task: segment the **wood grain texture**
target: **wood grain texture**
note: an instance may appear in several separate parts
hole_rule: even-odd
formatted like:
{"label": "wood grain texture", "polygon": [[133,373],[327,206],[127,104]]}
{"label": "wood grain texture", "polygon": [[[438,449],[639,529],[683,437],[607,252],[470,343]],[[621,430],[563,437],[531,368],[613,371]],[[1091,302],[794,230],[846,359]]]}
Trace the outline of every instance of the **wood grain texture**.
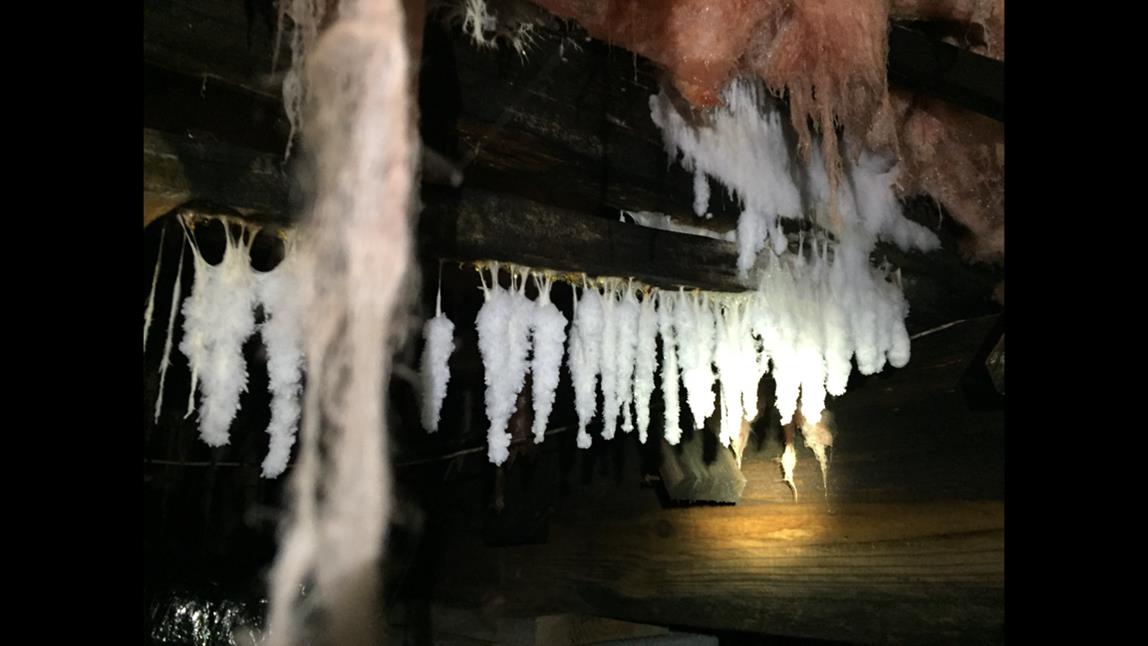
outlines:
{"label": "wood grain texture", "polygon": [[144,226],[181,204],[193,200],[209,201],[233,208],[255,210],[285,216],[289,188],[288,175],[282,170],[279,157],[217,142],[196,140],[144,128],[143,135],[143,158]]}

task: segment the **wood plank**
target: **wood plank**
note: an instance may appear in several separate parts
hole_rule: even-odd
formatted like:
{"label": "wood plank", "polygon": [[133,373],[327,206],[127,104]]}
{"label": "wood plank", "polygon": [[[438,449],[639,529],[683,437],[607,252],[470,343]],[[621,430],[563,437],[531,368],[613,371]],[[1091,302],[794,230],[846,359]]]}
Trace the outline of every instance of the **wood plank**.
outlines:
{"label": "wood plank", "polygon": [[[431,188],[424,192],[425,209],[420,227],[423,249],[435,256],[464,260],[496,259],[558,270],[606,276],[632,276],[653,285],[668,287],[684,286],[723,291],[741,291],[751,286],[736,274],[736,244],[702,237],[649,229],[582,212],[568,211],[514,195],[467,189],[461,192]],[[291,221],[288,204],[298,200],[298,183],[279,155],[235,146],[189,131],[179,134],[144,128],[144,224],[191,200],[201,200],[248,212],[262,212],[261,220]],[[955,319],[1000,310],[987,299],[992,279],[984,270],[962,264],[952,244],[932,254],[905,253],[883,244],[877,252],[903,269],[905,292],[911,306],[907,325],[912,333]]]}
{"label": "wood plank", "polygon": [[555,208],[515,196],[474,190],[464,190],[459,192],[436,192],[426,199],[420,223],[420,236],[427,252],[453,260],[498,260],[562,272],[584,272],[592,276],[633,277],[648,284],[668,288],[681,286],[722,291],[744,291],[749,285],[736,275],[736,244],[703,237],[652,229]]}
{"label": "wood plank", "polygon": [[281,157],[215,142],[191,139],[145,128],[143,133],[144,185],[144,226],[179,205],[193,200],[206,201],[237,209],[255,210],[285,218],[289,189],[289,175],[281,168]]}
{"label": "wood plank", "polygon": [[[145,60],[193,76],[208,76],[269,97],[279,97],[282,78],[272,73],[272,58],[274,47],[274,19],[265,13],[251,12],[250,8],[262,3],[245,3],[230,0],[147,0],[143,13],[143,47]],[[281,44],[279,63],[281,70],[291,61],[285,38]]]}
{"label": "wood plank", "polygon": [[515,613],[532,614],[558,609],[598,613],[620,619],[675,625],[883,643],[929,637],[943,641],[998,641],[1003,623],[1003,503],[990,501],[917,504],[849,504],[828,509],[822,504],[752,504],[650,511],[627,518],[564,515],[555,519],[550,544],[487,549],[470,537],[460,536],[445,549],[440,591],[460,602],[472,602],[465,592],[497,590]]}

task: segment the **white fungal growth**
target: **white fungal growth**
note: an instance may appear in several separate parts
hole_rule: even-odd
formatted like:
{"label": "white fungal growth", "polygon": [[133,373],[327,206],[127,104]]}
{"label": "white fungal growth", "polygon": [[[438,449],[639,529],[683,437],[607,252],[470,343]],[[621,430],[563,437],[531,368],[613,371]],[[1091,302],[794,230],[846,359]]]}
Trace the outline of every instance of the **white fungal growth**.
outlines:
{"label": "white fungal growth", "polygon": [[493,47],[495,43],[494,38],[487,38],[487,33],[495,31],[497,24],[497,18],[487,11],[485,0],[465,0],[465,11],[462,28],[465,33],[470,36],[475,45],[481,47]]}
{"label": "white fungal growth", "polygon": [[184,338],[180,348],[188,358],[192,373],[192,402],[197,381],[202,397],[199,419],[200,435],[204,442],[213,447],[226,445],[229,441],[228,429],[240,406],[240,394],[246,391],[248,374],[242,350],[244,342],[254,331],[255,278],[250,262],[250,242],[233,236],[229,227],[225,226],[227,239],[223,258],[218,266],[211,266],[202,257],[192,237],[196,276],[191,296],[184,304]]}
{"label": "white fungal growth", "polygon": [[148,299],[144,315],[143,344],[143,348],[146,352],[148,335],[154,311],[154,304],[156,288],[161,265],[166,229],[166,227],[161,230],[161,237],[160,241]]}
{"label": "white fungal growth", "polygon": [[823,317],[822,321],[825,344],[826,379],[825,388],[828,395],[839,396],[844,394],[852,368],[851,359],[852,354],[851,335],[843,305],[843,294],[846,287],[846,277],[843,264],[839,262],[830,263],[825,283],[820,288]]}
{"label": "white fungal growth", "polygon": [[826,498],[828,495],[828,472],[829,468],[827,451],[833,445],[833,435],[830,429],[831,419],[829,412],[825,412],[817,423],[811,423],[806,419],[802,425],[802,433],[806,446],[813,452],[821,470]]}
{"label": "white fungal growth", "polygon": [[286,240],[286,256],[274,269],[257,277],[257,296],[266,318],[261,327],[262,340],[267,350],[268,388],[272,396],[270,421],[266,430],[269,437],[269,448],[262,465],[262,477],[275,478],[286,469],[296,437],[301,413],[300,395],[304,358],[302,333],[301,278],[299,274],[299,261],[294,250],[293,239]]}
{"label": "white fungal growth", "polygon": [[802,257],[798,258],[799,278],[796,302],[800,324],[797,333],[797,364],[800,368],[801,393],[801,413],[807,419],[819,419],[825,403],[826,362],[824,356],[823,319],[819,297],[824,268],[822,256],[815,252],[810,263],[806,263]]}
{"label": "white fungal growth", "polygon": [[618,377],[617,350],[619,343],[618,298],[616,282],[608,281],[602,296],[602,335],[600,360],[601,388],[603,397],[602,414],[602,437],[608,441],[614,437],[617,425],[618,405]]}
{"label": "white fungal growth", "polygon": [[617,403],[623,418],[622,429],[625,434],[633,431],[633,422],[631,410],[634,399],[634,374],[637,351],[640,308],[631,283],[626,288],[617,307],[617,334],[618,344],[616,349],[617,383]]}
{"label": "white fungal growth", "polygon": [[698,293],[688,294],[680,291],[674,309],[674,320],[682,369],[682,377],[687,396],[687,401],[697,429],[703,428],[705,420],[713,414],[715,409],[713,361],[716,331],[715,319],[709,297]]}
{"label": "white fungal growth", "polygon": [[540,443],[544,440],[548,422],[555,400],[566,338],[567,319],[550,300],[550,292],[553,282],[551,278],[534,275],[539,294],[533,312],[534,319],[533,332],[533,353],[531,365],[534,414],[532,430],[535,443]]}
{"label": "white fungal growth", "polygon": [[890,284],[886,285],[887,296],[890,300],[893,313],[892,319],[891,344],[888,353],[888,360],[890,365],[895,368],[902,368],[907,364],[910,358],[910,338],[905,325],[905,319],[908,313],[908,306],[902,291],[900,281],[900,270],[897,270],[897,285]]}
{"label": "white fungal growth", "polygon": [[680,152],[683,169],[694,172],[695,212],[701,215],[708,201],[708,185],[703,180],[707,174],[717,179],[742,201],[744,208],[738,227],[739,249],[738,268],[744,275],[752,265],[757,252],[761,250],[778,217],[798,218],[802,213],[801,199],[794,177],[782,113],[777,103],[759,81],[736,80],[728,85],[723,94],[723,106],[710,111],[705,126],[694,126],[683,118],[664,91],[650,98],[651,118],[662,131],[667,154],[675,160]]}
{"label": "white fungal growth", "polygon": [[678,350],[675,307],[680,307],[681,303],[672,293],[659,292],[657,296],[657,315],[658,333],[662,340],[662,362],[660,378],[664,404],[664,438],[671,445],[678,445],[681,437],[680,416]]}
{"label": "white fungal growth", "polygon": [[441,302],[441,283],[436,296],[436,315],[425,323],[423,332],[424,340],[424,348],[420,364],[421,404],[421,422],[426,432],[434,432],[438,430],[442,405],[445,398],[450,377],[449,359],[454,350],[453,336],[454,324],[442,311]]}
{"label": "white fungal growth", "polygon": [[575,406],[579,421],[577,441],[578,448],[589,448],[593,439],[586,430],[589,423],[595,415],[597,403],[596,390],[600,367],[599,362],[603,332],[603,313],[602,300],[597,290],[584,284],[580,302],[575,292],[574,307],[574,319],[569,337],[568,366],[571,374],[575,395]]}
{"label": "white fungal growth", "polygon": [[476,318],[480,352],[485,370],[485,405],[490,426],[488,430],[488,457],[493,464],[500,465],[508,458],[511,438],[506,429],[515,408],[517,397],[523,386],[527,364],[529,329],[526,321],[514,321],[519,299],[526,299],[512,284],[512,291],[503,290],[498,281],[498,263],[491,263],[492,284],[488,287],[483,280],[485,301]]}
{"label": "white fungal growth", "polygon": [[742,419],[751,420],[756,416],[756,398],[757,384],[760,378],[746,313],[749,304],[739,296],[722,295],[713,297],[717,311],[717,336],[714,363],[717,369],[720,393],[720,432],[719,441],[726,446],[732,446],[740,435]]}
{"label": "white fungal growth", "polygon": [[180,301],[183,262],[186,245],[182,243],[177,268],[177,273],[174,281],[172,298],[170,308],[163,354],[160,365],[160,378],[157,398],[154,411],[153,421],[158,423],[163,402],[164,389],[166,373],[170,363],[170,355],[173,343],[174,326]]}
{"label": "white fungal growth", "polygon": [[650,419],[649,405],[654,386],[654,374],[657,367],[657,350],[658,316],[653,295],[647,290],[640,305],[637,326],[636,353],[633,384],[634,407],[636,411],[638,436],[641,443],[646,442]]}
{"label": "white fungal growth", "polygon": [[[579,418],[578,447],[587,449],[593,441],[586,428],[597,412],[597,383],[601,375],[603,439],[613,439],[621,416],[623,433],[632,431],[636,409],[639,442],[648,436],[658,336],[662,337],[661,385],[664,404],[664,436],[671,445],[680,443],[681,384],[698,431],[715,411],[720,413],[719,443],[740,451],[743,429],[759,415],[758,387],[763,375],[771,373],[775,386],[774,405],[784,425],[803,420],[825,418],[828,397],[845,393],[853,359],[865,375],[879,370],[887,363],[902,365],[908,360],[909,338],[904,326],[907,309],[898,275],[871,266],[864,242],[834,242],[819,233],[808,238],[801,233],[796,253],[766,254],[757,274],[757,291],[741,294],[691,291],[664,292],[646,287],[640,302],[632,280],[623,286],[619,279],[599,279],[599,289],[584,281],[580,298],[576,292],[567,359],[575,391],[575,407]],[[534,304],[524,297],[524,278],[514,273],[509,293],[494,282],[479,316],[480,346],[487,372],[487,408],[491,423],[491,461],[504,460],[510,437],[504,432],[528,368],[534,374],[535,442],[542,442],[554,401],[567,322],[549,300],[550,280],[536,278],[540,296]],[[824,470],[832,434],[813,425],[802,431]],[[781,462],[790,472],[797,456],[790,447]]]}
{"label": "white fungal growth", "polygon": [[722,105],[707,112],[703,125],[696,125],[679,113],[665,91],[650,97],[651,118],[662,132],[667,154],[674,160],[680,155],[682,168],[694,174],[694,206],[696,215],[703,215],[710,196],[706,175],[718,180],[744,205],[737,226],[739,250],[738,270],[745,277],[770,240],[775,254],[783,252],[784,237],[778,226],[779,218],[799,218],[806,214],[815,215],[818,222],[844,240],[854,235],[846,230],[855,229],[870,239],[866,252],[878,238],[908,250],[930,251],[939,247],[939,239],[928,229],[904,217],[894,191],[900,170],[894,161],[866,151],[844,157],[843,179],[838,186],[838,219],[829,217],[829,184],[819,146],[814,140],[807,163],[798,164],[790,142],[796,139],[779,103],[758,80],[737,79],[723,90]]}
{"label": "white fungal growth", "polygon": [[701,169],[695,168],[694,173],[694,213],[699,217],[705,217],[707,212],[710,196],[709,184],[705,173]]}
{"label": "white fungal growth", "polygon": [[785,445],[780,461],[783,476],[783,480],[792,490],[794,501],[796,502],[798,498],[798,494],[793,476],[794,470],[797,460],[795,448],[792,440],[788,440]]}

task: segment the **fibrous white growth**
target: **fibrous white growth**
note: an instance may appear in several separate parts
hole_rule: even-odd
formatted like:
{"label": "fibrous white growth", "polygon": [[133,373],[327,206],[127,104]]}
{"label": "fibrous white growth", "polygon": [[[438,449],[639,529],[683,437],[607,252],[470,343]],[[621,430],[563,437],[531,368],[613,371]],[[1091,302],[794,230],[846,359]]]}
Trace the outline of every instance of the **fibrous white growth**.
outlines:
{"label": "fibrous white growth", "polygon": [[622,429],[627,434],[634,429],[631,409],[634,399],[634,375],[637,352],[640,306],[634,294],[632,282],[625,289],[621,299],[617,306],[617,319],[618,325],[617,334],[618,344],[616,350],[617,382],[617,403],[623,418]]}
{"label": "fibrous white growth", "polygon": [[784,238],[778,227],[778,218],[799,218],[807,213],[816,215],[819,222],[844,240],[855,235],[842,229],[857,229],[871,241],[879,239],[890,241],[905,249],[931,250],[939,247],[939,239],[927,229],[903,217],[893,187],[900,171],[893,161],[863,150],[859,155],[845,155],[843,179],[838,185],[838,218],[829,217],[830,187],[819,145],[813,145],[807,164],[794,163],[790,142],[795,138],[779,104],[757,80],[738,79],[728,85],[722,95],[724,105],[708,112],[702,125],[694,125],[680,114],[664,91],[650,98],[651,119],[662,131],[667,153],[676,160],[680,152],[682,166],[695,174],[695,211],[700,217],[709,198],[709,185],[703,180],[707,173],[742,200],[743,210],[736,229],[739,248],[738,269],[745,277],[771,239],[775,253],[780,253]]}
{"label": "fibrous white growth", "polygon": [[160,378],[157,399],[155,406],[153,421],[158,423],[162,407],[166,374],[168,368],[170,364],[170,355],[173,342],[174,325],[180,301],[183,261],[186,241],[181,246],[176,276],[173,286],[173,293],[170,308],[163,354],[160,365]]}
{"label": "fibrous white growth", "polygon": [[802,425],[802,434],[806,445],[814,454],[819,464],[823,479],[823,487],[827,497],[828,493],[828,449],[833,445],[833,436],[829,426],[831,422],[830,413],[826,412],[817,423],[811,423],[806,419]]}
{"label": "fibrous white growth", "polygon": [[695,293],[690,294],[680,291],[674,307],[674,322],[676,330],[683,383],[686,390],[687,402],[697,429],[702,429],[705,420],[715,411],[713,387],[714,380],[713,363],[716,335],[715,319],[710,298],[706,295]]}
{"label": "fibrous white growth", "polygon": [[424,324],[424,349],[420,364],[421,402],[421,422],[426,432],[434,432],[438,430],[441,408],[445,398],[450,377],[449,359],[454,349],[453,337],[454,323],[442,312],[441,301],[441,283],[436,298],[436,315]]}
{"label": "fibrous white growth", "polygon": [[602,347],[603,323],[603,310],[601,298],[597,290],[585,284],[580,302],[575,292],[574,309],[574,320],[569,337],[568,366],[571,374],[575,395],[575,406],[579,421],[577,444],[579,448],[589,448],[593,439],[585,429],[595,415],[597,403],[596,393]]}
{"label": "fibrous white growth", "polygon": [[227,238],[223,259],[218,266],[211,266],[202,257],[192,235],[192,248],[194,256],[195,278],[191,297],[184,304],[184,339],[179,348],[188,357],[192,375],[192,390],[190,404],[194,402],[194,392],[197,381],[203,397],[199,415],[200,434],[204,442],[213,447],[225,445],[229,442],[228,429],[240,405],[240,394],[246,391],[247,371],[242,349],[244,342],[254,331],[255,276],[250,264],[250,242],[234,237],[229,227],[225,227]]}
{"label": "fibrous white growth", "polygon": [[678,445],[681,437],[680,416],[678,350],[675,307],[682,306],[675,295],[668,292],[657,292],[657,315],[658,333],[662,340],[662,366],[660,378],[664,404],[664,438],[671,445]]}
{"label": "fibrous white growth", "polygon": [[787,440],[780,461],[783,476],[783,480],[792,490],[794,501],[797,501],[798,495],[793,475],[795,465],[797,460],[795,448],[792,440]]}
{"label": "fibrous white growth", "polygon": [[271,419],[266,430],[269,437],[269,450],[262,464],[262,477],[275,478],[286,469],[298,429],[301,411],[300,398],[303,365],[304,361],[302,331],[303,314],[300,299],[299,261],[294,251],[293,239],[289,238],[285,244],[286,256],[273,270],[257,277],[256,291],[266,319],[261,328],[261,335],[267,351],[268,387],[272,395]]}
{"label": "fibrous white growth", "polygon": [[522,310],[520,303],[526,298],[513,283],[510,291],[503,289],[498,281],[498,263],[491,263],[492,284],[488,287],[483,280],[485,301],[476,318],[480,352],[485,370],[485,403],[490,426],[488,432],[488,457],[493,464],[500,465],[508,458],[511,438],[506,429],[525,379],[529,349],[529,323],[517,316]]}
{"label": "fibrous white growth", "polygon": [[756,416],[756,398],[757,384],[760,379],[747,316],[748,302],[740,296],[721,295],[713,297],[717,311],[717,337],[714,361],[719,380],[721,409],[720,442],[726,446],[732,446],[740,433],[742,419],[753,420]]}
{"label": "fibrous white growth", "polygon": [[[588,448],[592,440],[586,429],[596,412],[598,374],[602,376],[603,438],[613,438],[621,414],[624,433],[632,430],[631,405],[636,406],[639,437],[643,442],[648,432],[657,335],[662,337],[661,380],[664,404],[664,436],[671,445],[681,441],[679,377],[685,386],[687,402],[698,430],[715,411],[714,380],[720,389],[720,442],[738,452],[744,424],[758,417],[758,383],[767,372],[775,381],[775,406],[783,423],[824,417],[827,396],[844,394],[854,356],[862,373],[879,370],[887,360],[901,366],[908,358],[908,336],[903,324],[907,309],[898,279],[890,280],[885,269],[873,268],[859,243],[833,242],[825,235],[800,236],[796,253],[764,256],[756,291],[737,294],[643,288],[644,298],[639,303],[632,281],[623,287],[619,279],[600,279],[600,289],[585,282],[580,299],[575,295],[568,358],[579,420],[578,447]],[[492,422],[491,455],[497,457],[510,440],[504,431],[526,370],[519,363],[534,348],[530,371],[534,372],[535,440],[541,441],[553,405],[565,320],[549,301],[550,281],[539,280],[539,302],[530,304],[522,290],[523,281],[515,273],[510,293],[495,284],[479,316],[480,344],[488,374],[487,406]],[[811,448],[821,461],[832,435],[812,430]],[[790,450],[782,463],[791,469],[796,456]],[[500,341],[483,331],[487,328],[504,335]],[[549,334],[545,317],[552,319],[554,335]]]}
{"label": "fibrous white growth", "polygon": [[487,32],[493,32],[497,25],[496,17],[487,12],[485,0],[465,0],[465,11],[462,28],[465,33],[470,36],[473,42],[480,47],[494,47],[494,38],[487,38]]}
{"label": "fibrous white growth", "polygon": [[145,309],[144,317],[143,348],[145,352],[146,350],[148,335],[154,310],[154,304],[156,288],[161,265],[166,229],[166,227],[161,230],[161,237],[158,249],[157,257],[148,299]]}
{"label": "fibrous white growth", "polygon": [[617,425],[618,407],[618,378],[617,349],[619,344],[618,297],[617,286],[614,281],[607,281],[602,298],[602,349],[600,357],[601,389],[603,397],[602,414],[602,437],[608,441],[614,437]]}
{"label": "fibrous white growth", "polygon": [[531,365],[534,414],[532,430],[535,443],[541,443],[544,439],[549,418],[554,404],[566,338],[566,318],[550,300],[550,291],[553,283],[551,278],[534,275],[539,294],[533,312],[534,319],[533,332],[533,353]]}
{"label": "fibrous white growth", "polygon": [[636,412],[639,441],[645,444],[650,420],[649,404],[654,387],[654,374],[657,367],[657,349],[658,315],[652,293],[648,291],[643,296],[638,315],[636,351],[633,386],[634,404]]}
{"label": "fibrous white growth", "polygon": [[739,269],[745,275],[773,231],[778,217],[797,218],[802,215],[802,206],[791,163],[784,121],[776,103],[760,83],[738,80],[729,85],[723,93],[725,106],[711,111],[705,124],[695,127],[682,117],[664,91],[650,98],[651,118],[662,131],[667,154],[676,159],[680,151],[683,168],[695,173],[695,212],[702,215],[709,196],[709,186],[703,181],[705,173],[714,177],[741,199],[744,209],[738,225]]}

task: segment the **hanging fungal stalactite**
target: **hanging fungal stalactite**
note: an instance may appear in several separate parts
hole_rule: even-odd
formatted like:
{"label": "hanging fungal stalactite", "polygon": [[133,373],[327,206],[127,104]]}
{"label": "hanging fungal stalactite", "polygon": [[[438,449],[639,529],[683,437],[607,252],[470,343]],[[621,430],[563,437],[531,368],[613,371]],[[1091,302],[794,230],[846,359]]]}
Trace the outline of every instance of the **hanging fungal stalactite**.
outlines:
{"label": "hanging fungal stalactite", "polygon": [[442,310],[441,276],[436,296],[436,312],[434,317],[427,320],[423,327],[424,349],[420,363],[421,405],[421,422],[424,429],[430,433],[438,430],[441,410],[450,378],[449,359],[454,350],[453,336],[454,324]]}

